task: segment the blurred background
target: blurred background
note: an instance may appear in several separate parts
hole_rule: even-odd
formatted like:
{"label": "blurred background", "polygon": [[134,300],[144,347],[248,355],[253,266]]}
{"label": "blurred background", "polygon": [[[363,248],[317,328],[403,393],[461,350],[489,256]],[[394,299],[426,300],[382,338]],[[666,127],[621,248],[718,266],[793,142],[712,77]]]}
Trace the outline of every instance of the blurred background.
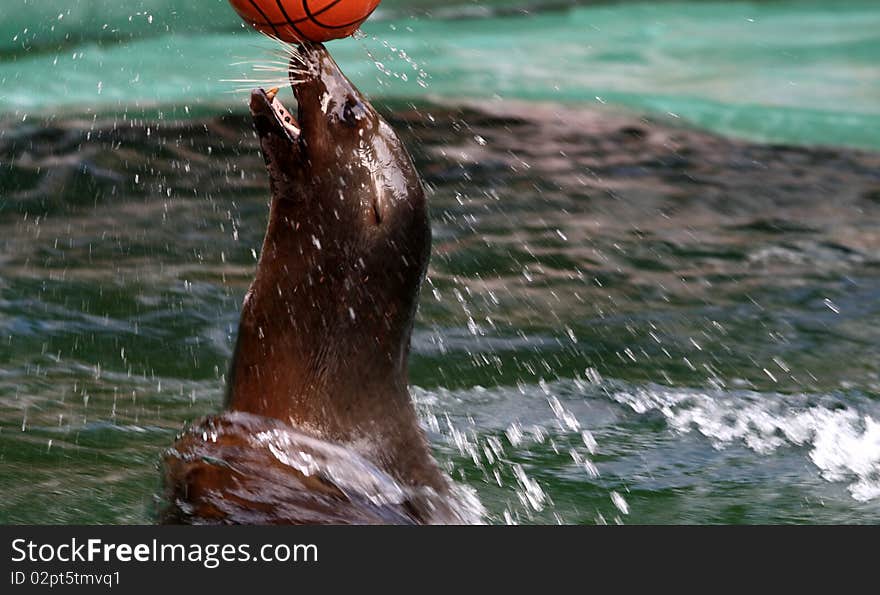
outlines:
{"label": "blurred background", "polygon": [[[334,55],[367,91],[386,97],[503,98],[590,104],[610,103],[684,119],[720,132],[767,140],[877,147],[880,116],[877,63],[880,22],[875,1],[854,0],[841,3],[816,0],[737,2],[658,2],[574,0],[385,0],[365,28],[366,39],[333,42]],[[230,65],[264,56],[258,48],[267,46],[232,15],[226,0],[138,0],[124,3],[96,0],[7,0],[0,9],[0,111],[8,113],[115,112],[159,106],[211,109],[229,105],[240,110],[242,96],[228,93],[237,86],[223,81],[251,74],[249,65]]]}
{"label": "blurred background", "polygon": [[[329,43],[337,62],[401,133],[430,190],[435,250],[413,340],[411,380],[421,417],[439,459],[457,481],[477,492],[493,523],[880,523],[880,54],[880,4],[874,0],[657,1],[495,0],[385,0],[357,38]],[[0,6],[0,493],[0,523],[151,523],[161,502],[157,460],[185,423],[219,409],[242,298],[252,276],[266,224],[268,184],[246,110],[247,88],[268,76],[253,65],[277,59],[278,47],[244,26],[225,0],[4,0]]]}

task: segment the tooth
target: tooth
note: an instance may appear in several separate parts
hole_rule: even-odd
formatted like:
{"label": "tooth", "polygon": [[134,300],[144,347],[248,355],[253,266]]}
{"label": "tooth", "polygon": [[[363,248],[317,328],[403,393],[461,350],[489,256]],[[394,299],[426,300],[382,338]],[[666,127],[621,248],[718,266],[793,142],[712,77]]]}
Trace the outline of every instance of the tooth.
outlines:
{"label": "tooth", "polygon": [[276,87],[271,89],[266,92],[266,95],[270,101],[274,99],[277,94],[280,88]]}

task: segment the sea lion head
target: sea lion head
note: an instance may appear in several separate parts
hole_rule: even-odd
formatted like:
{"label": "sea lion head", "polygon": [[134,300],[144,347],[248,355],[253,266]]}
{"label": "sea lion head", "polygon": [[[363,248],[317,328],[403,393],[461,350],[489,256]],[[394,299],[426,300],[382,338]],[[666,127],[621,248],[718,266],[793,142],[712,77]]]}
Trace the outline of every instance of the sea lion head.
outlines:
{"label": "sea lion head", "polygon": [[413,319],[430,252],[430,233],[425,196],[419,177],[397,134],[344,75],[322,44],[303,44],[290,64],[291,84],[298,105],[295,117],[274,94],[259,89],[252,92],[250,107],[269,176],[273,199],[267,233],[254,282],[243,307],[237,350],[231,369],[229,407],[291,421],[342,439],[356,433],[375,436],[377,423],[388,433],[389,415],[406,414],[397,426],[415,425],[407,389],[406,369]]}
{"label": "sea lion head", "polygon": [[[259,89],[252,92],[250,107],[275,196],[282,195],[300,203],[303,210],[322,207],[337,211],[337,217],[359,217],[365,229],[409,236],[412,230],[396,222],[395,217],[414,215],[416,220],[408,223],[427,224],[424,195],[419,177],[405,149],[394,131],[342,72],[322,44],[299,45],[290,64],[291,85],[298,105],[295,118],[275,94]],[[351,238],[351,229],[341,227]]]}

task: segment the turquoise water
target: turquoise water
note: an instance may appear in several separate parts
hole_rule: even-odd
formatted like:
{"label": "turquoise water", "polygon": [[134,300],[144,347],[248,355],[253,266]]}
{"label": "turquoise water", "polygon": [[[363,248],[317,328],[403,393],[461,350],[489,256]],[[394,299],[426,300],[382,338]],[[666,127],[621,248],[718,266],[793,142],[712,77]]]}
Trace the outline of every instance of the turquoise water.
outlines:
{"label": "turquoise water", "polygon": [[[658,3],[534,1],[386,2],[361,39],[333,42],[332,50],[356,84],[369,91],[408,145],[430,191],[434,245],[413,338],[410,378],[420,417],[439,461],[458,483],[476,492],[492,523],[878,523],[880,515],[880,152],[742,143],[737,137],[809,145],[880,148],[880,4],[873,2]],[[219,410],[242,299],[253,274],[266,224],[268,183],[241,94],[228,79],[262,76],[244,62],[264,59],[274,46],[241,27],[224,0],[111,2],[4,1],[0,7],[0,504],[0,523],[152,523],[160,494],[158,460],[185,423]],[[490,107],[493,115],[461,107],[473,98]],[[193,5],[215,7],[207,20]]]}
{"label": "turquoise water", "polygon": [[[588,106],[611,104],[690,123],[722,133],[775,142],[880,147],[880,3],[864,0],[836,3],[804,1],[770,2],[611,3],[541,11],[541,1],[528,17],[515,11],[516,2],[453,3],[425,14],[426,2],[410,6],[386,1],[382,12],[364,28],[366,39],[332,42],[335,56],[360,87],[377,97],[403,99],[438,98],[455,101],[463,97],[496,101],[560,102]],[[15,2],[3,4],[14,19],[3,18],[6,52],[0,61],[0,112],[18,118],[50,113],[127,114],[130,118],[161,111],[168,118],[243,108],[244,95],[233,90],[244,85],[224,80],[264,77],[238,62],[266,60],[272,45],[241,26],[224,2],[207,1],[209,20],[201,20],[196,10],[165,2],[142,2],[141,10],[112,8],[86,10],[82,1],[63,12],[51,3],[29,2],[23,12],[14,11]],[[32,14],[56,27],[26,26]],[[453,18],[473,14],[481,18]]]}

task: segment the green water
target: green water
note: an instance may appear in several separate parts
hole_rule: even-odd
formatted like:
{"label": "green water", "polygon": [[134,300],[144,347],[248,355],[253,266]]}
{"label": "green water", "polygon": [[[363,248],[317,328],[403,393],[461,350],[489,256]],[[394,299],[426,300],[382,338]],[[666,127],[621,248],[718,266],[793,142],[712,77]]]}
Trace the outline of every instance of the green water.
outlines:
{"label": "green water", "polygon": [[[443,18],[413,10],[414,16],[401,16],[401,4],[388,2],[384,13],[364,27],[367,39],[332,42],[338,61],[363,89],[377,97],[544,101],[584,105],[614,104],[754,140],[880,148],[880,3],[858,0],[849,2],[767,2],[613,3],[511,15],[493,16],[492,7],[516,7],[515,2],[453,4],[436,13],[447,16],[468,14],[468,7],[482,7],[485,18]],[[34,33],[33,50],[9,50],[0,63],[0,110],[17,118],[43,113],[154,114],[160,107],[167,118],[228,108],[240,111],[245,98],[228,79],[262,79],[249,65],[230,66],[238,62],[266,60],[270,44],[237,25],[237,17],[221,2],[206,1],[211,21],[201,23],[188,7],[171,13],[145,9],[130,22],[131,9],[112,8],[106,19],[89,10],[79,22],[75,11],[55,24],[72,27],[64,35],[75,41],[54,48],[49,41],[62,34]],[[126,43],[88,41],[88,32],[100,39],[104,21],[121,30]],[[24,30],[21,15],[6,30],[7,41]],[[146,24],[144,14],[165,15]],[[207,32],[210,25],[224,30]]]}
{"label": "green water", "polygon": [[[460,484],[475,490],[494,523],[878,523],[880,510],[880,153],[744,143],[727,138],[876,149],[880,144],[880,6],[875,2],[528,3],[532,15],[523,17],[516,2],[385,3],[362,39],[334,42],[331,48],[348,74],[383,107],[412,153],[431,192],[433,256],[413,338],[410,376],[420,415],[439,461]],[[205,21],[190,3],[57,3],[4,1],[0,31],[0,341],[0,523],[117,523],[154,521],[159,491],[157,461],[184,423],[219,409],[242,298],[253,275],[267,216],[266,174],[243,108],[246,96],[223,80],[256,75],[233,61],[261,59],[272,46],[242,28],[222,1]],[[723,132],[726,139],[644,122],[643,112],[660,121]],[[478,99],[497,115],[460,108],[464,99]]]}
{"label": "green water", "polygon": [[[491,522],[547,523],[880,522],[880,235],[880,156],[752,146],[643,128],[631,119],[571,114],[562,121],[533,109],[534,121],[425,106],[392,117],[432,192],[433,257],[413,339],[410,376],[421,417],[440,461],[457,481],[477,491]],[[178,124],[64,121],[24,123],[6,131],[0,142],[4,196],[0,218],[0,522],[150,522],[155,516],[159,456],[184,423],[219,409],[241,301],[252,275],[267,217],[265,172],[246,117]]]}

